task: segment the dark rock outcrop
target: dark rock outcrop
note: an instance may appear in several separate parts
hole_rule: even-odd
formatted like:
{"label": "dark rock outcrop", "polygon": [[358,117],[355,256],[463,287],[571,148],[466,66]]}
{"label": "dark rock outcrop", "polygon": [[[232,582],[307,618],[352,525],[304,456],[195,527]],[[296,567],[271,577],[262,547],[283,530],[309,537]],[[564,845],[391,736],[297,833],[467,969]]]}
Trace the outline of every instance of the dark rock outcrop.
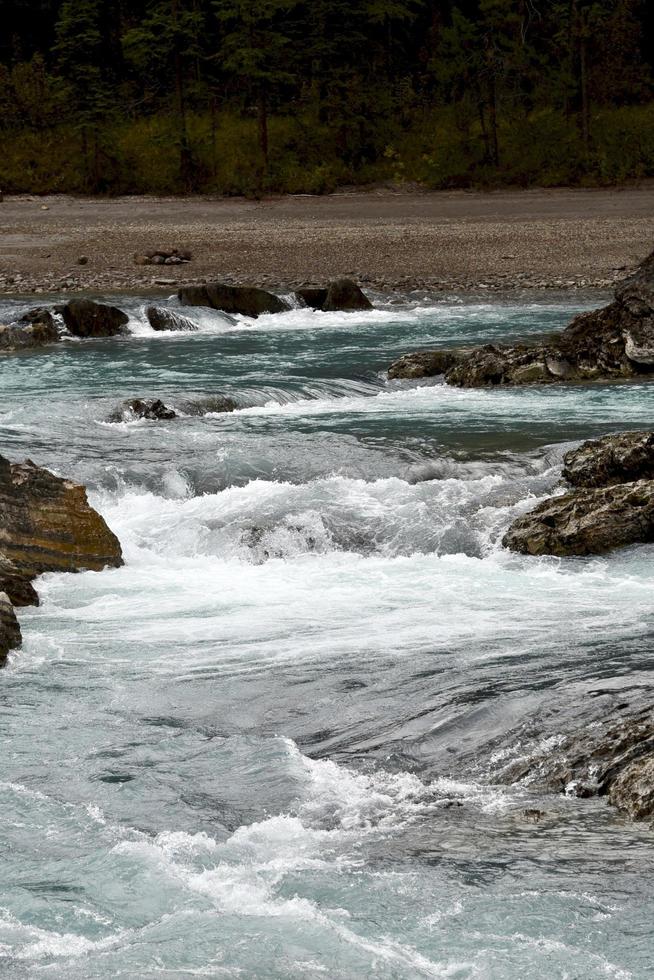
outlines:
{"label": "dark rock outcrop", "polygon": [[108,337],[124,333],[129,318],[125,313],[116,307],[110,305],[97,303],[87,299],[74,299],[59,308],[66,327],[71,334],[80,338],[97,337]]}
{"label": "dark rock outcrop", "polygon": [[579,447],[565,454],[562,476],[570,485],[577,487],[605,487],[613,484],[630,482],[638,480],[654,480],[654,432],[649,431],[623,433],[585,442]]}
{"label": "dark rock outcrop", "polygon": [[327,297],[328,290],[327,287],[302,287],[296,290],[296,295],[301,302],[305,305],[316,310],[323,310]]}
{"label": "dark rock outcrop", "polygon": [[22,573],[18,566],[0,554],[0,591],[5,592],[14,606],[19,607],[34,605],[39,606],[39,597],[32,583],[31,577]]}
{"label": "dark rock outcrop", "polygon": [[22,640],[20,628],[15,613],[13,606],[7,594],[0,591],[0,667],[4,665],[6,661],[8,653],[12,650],[20,647]]}
{"label": "dark rock outcrop", "polygon": [[357,284],[352,279],[340,279],[330,283],[327,290],[327,295],[322,308],[325,311],[352,311],[369,310],[373,308],[372,304]]}
{"label": "dark rock outcrop", "polygon": [[509,765],[502,775],[502,779],[512,782],[527,781],[530,788],[563,793],[581,798],[604,797],[612,804],[636,820],[654,818],[654,709],[647,707],[634,713],[632,709],[623,717],[596,720],[585,727],[564,737],[555,750],[542,754],[529,755]]}
{"label": "dark rock outcrop", "polygon": [[120,544],[101,516],[88,504],[85,487],[59,477],[27,460],[20,464],[13,464],[0,456],[0,556],[12,563],[19,575],[29,580],[44,572],[69,572],[83,570],[99,570],[108,566],[117,567],[123,564]]}
{"label": "dark rock outcrop", "polygon": [[436,350],[405,355],[392,364],[388,371],[388,379],[414,379],[442,375],[456,364],[461,356],[451,351],[440,351]]}
{"label": "dark rock outcrop", "polygon": [[152,328],[156,331],[181,331],[188,332],[197,331],[198,327],[192,320],[173,310],[160,307],[150,306],[146,308],[146,316]]}
{"label": "dark rock outcrop", "polygon": [[517,519],[503,538],[503,545],[514,551],[531,555],[579,556],[601,553],[634,543],[654,541],[654,480],[642,480],[613,486],[579,490],[546,500],[532,511]]}
{"label": "dark rock outcrop", "polygon": [[358,285],[353,280],[345,278],[330,282],[327,287],[302,287],[295,292],[298,299],[307,306],[317,310],[328,312],[369,310],[373,308],[372,304]]}
{"label": "dark rock outcrop", "polygon": [[[445,375],[446,383],[461,387],[554,383],[564,381],[589,381],[645,377],[654,378],[654,252],[638,268],[634,274],[617,287],[614,301],[601,309],[581,314],[562,332],[534,345],[484,345],[459,357]],[[411,373],[414,355],[406,355],[389,368],[389,377],[416,377]],[[427,356],[437,352],[422,352],[425,365]]]}
{"label": "dark rock outcrop", "polygon": [[232,286],[220,283],[211,283],[204,285],[182,287],[178,292],[178,297],[181,303],[188,306],[204,306],[232,314],[238,314],[255,318],[262,314],[283,312],[289,309],[288,305],[277,296],[262,289],[248,286]]}
{"label": "dark rock outcrop", "polygon": [[110,415],[109,421],[116,422],[132,421],[137,419],[156,420],[171,420],[178,417],[176,412],[167,406],[159,399],[145,399],[136,398],[125,401],[122,406]]}
{"label": "dark rock outcrop", "polygon": [[572,492],[546,500],[533,510],[514,521],[503,539],[504,546],[524,554],[565,556],[594,554],[635,543],[654,542],[654,431],[640,431],[607,436],[587,442],[564,454],[563,478],[575,488]]}

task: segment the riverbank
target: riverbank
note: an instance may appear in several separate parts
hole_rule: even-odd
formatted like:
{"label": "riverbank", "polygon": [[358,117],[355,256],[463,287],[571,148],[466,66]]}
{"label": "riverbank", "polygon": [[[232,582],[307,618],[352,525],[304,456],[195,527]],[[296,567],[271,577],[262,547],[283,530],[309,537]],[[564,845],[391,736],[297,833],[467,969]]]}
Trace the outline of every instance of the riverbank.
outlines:
{"label": "riverbank", "polygon": [[[69,291],[153,290],[205,279],[283,288],[349,275],[370,288],[441,291],[609,288],[650,251],[654,240],[654,184],[624,189],[567,189],[485,192],[394,192],[387,190],[336,194],[322,197],[295,196],[258,201],[235,199],[126,197],[115,199],[13,196],[0,203],[0,292],[6,294]],[[193,261],[183,265],[135,266],[134,255],[154,248],[189,248]]]}

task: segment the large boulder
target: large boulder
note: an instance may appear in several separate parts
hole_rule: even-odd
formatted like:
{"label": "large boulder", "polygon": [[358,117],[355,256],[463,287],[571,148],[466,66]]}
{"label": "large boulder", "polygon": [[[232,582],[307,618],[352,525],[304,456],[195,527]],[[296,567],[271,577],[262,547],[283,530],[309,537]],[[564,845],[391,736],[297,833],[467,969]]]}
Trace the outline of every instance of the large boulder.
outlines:
{"label": "large boulder", "polygon": [[344,278],[330,282],[326,287],[307,286],[299,288],[295,294],[302,304],[314,309],[328,312],[369,310],[373,308],[372,304],[357,284],[352,279]]}
{"label": "large boulder", "polygon": [[20,647],[22,640],[20,628],[15,613],[13,606],[8,596],[5,592],[0,592],[0,666],[4,665],[6,661],[8,653],[12,650]]}
{"label": "large boulder", "polygon": [[571,485],[577,487],[599,487],[645,479],[654,480],[654,432],[649,431],[623,433],[585,442],[581,446],[566,453],[564,457],[563,477]]}
{"label": "large boulder", "polygon": [[146,316],[152,329],[159,332],[164,331],[175,331],[192,332],[198,330],[198,326],[193,321],[174,310],[153,306],[146,307]]}
{"label": "large boulder", "polygon": [[29,580],[44,572],[72,572],[82,570],[100,570],[108,566],[117,567],[123,564],[120,543],[101,516],[88,504],[85,487],[59,477],[27,460],[20,464],[13,464],[0,456],[0,555],[11,562],[21,576]]}
{"label": "large boulder", "polygon": [[332,311],[358,311],[369,310],[373,308],[372,304],[360,288],[353,280],[345,278],[331,282],[328,287],[326,297],[322,309],[327,312]]}
{"label": "large boulder", "polygon": [[128,320],[128,315],[116,307],[110,305],[98,303],[87,299],[74,299],[59,308],[66,327],[71,334],[80,338],[97,337],[107,337],[125,333]]}
{"label": "large boulder", "polygon": [[514,551],[530,555],[580,556],[601,553],[634,543],[654,541],[654,480],[640,480],[633,482],[590,489],[582,489],[544,501],[532,511],[517,519],[510,527],[503,539],[503,545]]}
{"label": "large boulder", "polygon": [[183,305],[208,307],[231,314],[239,314],[254,318],[262,314],[283,312],[289,309],[289,305],[275,295],[257,287],[245,286],[232,286],[221,283],[211,283],[204,285],[182,287],[178,292],[178,298]]}

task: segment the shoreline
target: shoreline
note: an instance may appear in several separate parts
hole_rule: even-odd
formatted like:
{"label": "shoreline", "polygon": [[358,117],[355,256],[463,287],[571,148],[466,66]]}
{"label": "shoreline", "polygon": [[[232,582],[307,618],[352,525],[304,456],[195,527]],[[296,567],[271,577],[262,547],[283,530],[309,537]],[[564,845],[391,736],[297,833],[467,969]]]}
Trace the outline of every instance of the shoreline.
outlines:
{"label": "shoreline", "polygon": [[[616,189],[579,189],[421,192],[377,190],[341,193],[324,197],[294,196],[253,202],[239,199],[142,197],[102,199],[93,198],[13,196],[0,203],[0,295],[22,296],[43,293],[92,293],[173,291],[182,285],[217,280],[284,291],[345,276],[354,278],[365,288],[388,292],[513,294],[517,291],[609,290],[650,252],[654,243],[654,185]],[[135,266],[134,254],[161,247],[188,247],[194,256],[189,264],[165,266]]]}

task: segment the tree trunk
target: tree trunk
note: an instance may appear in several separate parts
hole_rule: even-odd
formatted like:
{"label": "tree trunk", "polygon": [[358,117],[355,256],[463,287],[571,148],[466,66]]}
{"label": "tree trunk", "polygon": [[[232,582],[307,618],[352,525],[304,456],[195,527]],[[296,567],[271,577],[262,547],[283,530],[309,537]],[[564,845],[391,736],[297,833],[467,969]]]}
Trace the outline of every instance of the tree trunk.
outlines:
{"label": "tree trunk", "polygon": [[267,91],[264,84],[262,83],[259,90],[258,111],[258,130],[259,146],[263,167],[263,175],[267,176],[268,171],[269,159],[268,122]]}
{"label": "tree trunk", "polygon": [[172,6],[171,10],[173,19],[174,39],[174,65],[176,104],[178,123],[178,139],[180,159],[180,178],[185,190],[189,191],[193,190],[193,175],[192,156],[187,129],[185,95],[182,58],[179,46],[178,27],[178,0],[172,0]]}

